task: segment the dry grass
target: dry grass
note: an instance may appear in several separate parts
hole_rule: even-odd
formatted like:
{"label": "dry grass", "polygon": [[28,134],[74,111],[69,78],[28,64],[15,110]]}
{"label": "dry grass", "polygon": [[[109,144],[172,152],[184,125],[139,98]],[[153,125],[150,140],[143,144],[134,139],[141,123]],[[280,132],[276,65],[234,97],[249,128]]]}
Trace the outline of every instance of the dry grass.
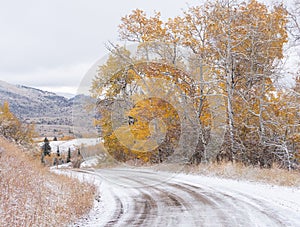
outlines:
{"label": "dry grass", "polygon": [[276,185],[285,186],[289,186],[300,187],[300,171],[289,171],[275,167],[268,169],[264,169],[257,167],[249,166],[245,166],[241,164],[228,162],[219,164],[216,163],[208,165],[204,164],[196,165],[187,165],[179,166],[176,164],[165,164],[156,166],[155,169],[164,171],[179,172],[194,174],[199,174],[207,176],[213,176],[231,179],[245,180],[258,182]]}
{"label": "dry grass", "polygon": [[57,175],[50,172],[47,168],[42,167],[40,163],[22,152],[18,147],[0,138],[0,150],[2,151],[0,155],[0,226],[64,226],[82,216],[88,212],[92,206],[95,192],[95,187],[87,183],[82,183],[75,179],[62,175]]}
{"label": "dry grass", "polygon": [[97,156],[101,156],[101,157],[105,158],[108,154],[103,144],[104,143],[98,143],[95,145],[82,145],[80,150],[83,157],[85,158]]}

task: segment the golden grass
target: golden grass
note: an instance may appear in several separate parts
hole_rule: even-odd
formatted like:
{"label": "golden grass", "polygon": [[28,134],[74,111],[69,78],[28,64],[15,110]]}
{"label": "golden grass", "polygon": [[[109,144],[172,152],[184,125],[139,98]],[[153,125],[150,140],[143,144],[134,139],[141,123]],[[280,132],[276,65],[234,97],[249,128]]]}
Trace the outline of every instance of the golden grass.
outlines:
{"label": "golden grass", "polygon": [[0,137],[0,147],[1,151],[0,160],[0,226],[64,226],[74,221],[85,214],[91,209],[94,199],[95,187],[87,183],[83,183],[78,180],[62,175],[57,175],[51,172],[32,157],[28,156],[15,145],[8,142]]}
{"label": "golden grass", "polygon": [[158,165],[154,167],[157,170],[186,173],[193,174],[198,174],[208,176],[213,176],[231,179],[243,180],[252,181],[270,184],[284,186],[289,186],[300,187],[300,171],[290,171],[276,167],[269,169],[265,169],[251,166],[247,166],[237,163],[225,162],[227,163],[214,163],[210,164],[190,165],[184,165],[180,166],[177,164],[166,164]]}

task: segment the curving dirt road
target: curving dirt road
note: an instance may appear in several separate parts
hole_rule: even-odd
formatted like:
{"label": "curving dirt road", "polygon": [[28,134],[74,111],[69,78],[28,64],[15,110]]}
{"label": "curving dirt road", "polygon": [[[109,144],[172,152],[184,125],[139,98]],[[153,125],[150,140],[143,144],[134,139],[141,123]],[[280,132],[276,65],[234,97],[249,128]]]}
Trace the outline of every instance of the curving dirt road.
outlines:
{"label": "curving dirt road", "polygon": [[98,182],[101,195],[100,201],[94,207],[89,216],[77,222],[72,226],[189,226],[263,226],[300,226],[300,193],[298,189],[291,190],[284,188],[261,185],[256,185],[249,183],[242,183],[235,181],[215,179],[198,176],[191,176],[180,174],[174,174],[163,172],[157,172],[145,169],[126,169],[110,169],[94,171],[84,171],[89,177],[93,176],[95,182]]}

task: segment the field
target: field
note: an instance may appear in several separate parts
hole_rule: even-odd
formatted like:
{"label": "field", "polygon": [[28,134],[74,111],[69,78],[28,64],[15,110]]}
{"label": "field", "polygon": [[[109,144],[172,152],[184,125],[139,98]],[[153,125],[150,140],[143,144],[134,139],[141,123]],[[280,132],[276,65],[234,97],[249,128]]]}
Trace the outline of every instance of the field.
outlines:
{"label": "field", "polygon": [[40,164],[40,160],[37,160],[30,155],[28,151],[24,150],[0,137],[0,226],[62,226],[72,222],[87,213],[92,207],[96,191],[95,186],[61,175],[56,175]]}

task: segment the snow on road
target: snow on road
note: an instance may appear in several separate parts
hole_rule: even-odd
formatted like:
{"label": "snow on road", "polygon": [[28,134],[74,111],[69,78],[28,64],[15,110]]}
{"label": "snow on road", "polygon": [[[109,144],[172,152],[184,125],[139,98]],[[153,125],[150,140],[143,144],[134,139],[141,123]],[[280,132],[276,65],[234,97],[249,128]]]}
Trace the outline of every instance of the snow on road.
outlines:
{"label": "snow on road", "polygon": [[265,185],[255,183],[200,176],[161,172],[145,169],[116,168],[112,169],[91,170],[76,174],[82,175],[87,179],[92,179],[98,185],[101,195],[99,202],[95,202],[94,208],[87,217],[77,221],[73,226],[178,226],[262,226],[291,226],[295,227],[300,226],[300,192],[299,188],[293,188]]}

